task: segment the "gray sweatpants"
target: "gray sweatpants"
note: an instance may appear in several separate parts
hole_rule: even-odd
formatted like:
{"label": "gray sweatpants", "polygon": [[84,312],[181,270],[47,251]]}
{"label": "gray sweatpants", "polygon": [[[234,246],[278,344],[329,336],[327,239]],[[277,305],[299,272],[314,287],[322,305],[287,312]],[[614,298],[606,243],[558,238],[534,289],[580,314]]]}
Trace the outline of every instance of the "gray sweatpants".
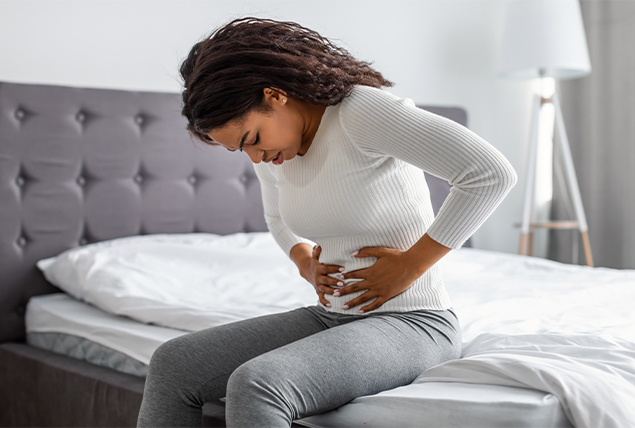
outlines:
{"label": "gray sweatpants", "polygon": [[162,344],[152,355],[138,422],[138,427],[162,427],[201,426],[203,403],[226,397],[226,427],[290,427],[293,420],[335,409],[359,396],[368,395],[410,383],[426,369],[451,359],[460,358],[461,336],[458,320],[452,310],[440,311],[423,310],[407,312],[389,312],[354,315],[330,313],[317,305],[287,312],[249,319],[184,335]]}

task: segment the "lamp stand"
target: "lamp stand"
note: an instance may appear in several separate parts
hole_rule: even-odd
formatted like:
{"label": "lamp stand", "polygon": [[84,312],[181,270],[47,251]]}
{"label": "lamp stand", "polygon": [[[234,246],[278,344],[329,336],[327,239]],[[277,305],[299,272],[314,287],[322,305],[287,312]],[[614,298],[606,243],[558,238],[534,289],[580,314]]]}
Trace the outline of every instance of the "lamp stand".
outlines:
{"label": "lamp stand", "polygon": [[[527,244],[529,244],[529,254],[531,257],[533,250],[533,234],[531,230],[535,228],[579,229],[582,235],[584,245],[586,261],[589,266],[593,266],[590,243],[588,237],[588,228],[577,181],[563,118],[557,93],[555,91],[551,98],[544,98],[536,93],[533,98],[528,161],[527,166],[527,180],[525,190],[525,196],[521,229],[520,255],[527,255]],[[559,136],[558,141],[562,151],[568,187],[572,196],[577,221],[551,221],[544,223],[530,223],[534,199],[534,191],[536,176],[539,133],[539,118],[542,105],[547,103],[553,103],[555,112],[555,126]]]}

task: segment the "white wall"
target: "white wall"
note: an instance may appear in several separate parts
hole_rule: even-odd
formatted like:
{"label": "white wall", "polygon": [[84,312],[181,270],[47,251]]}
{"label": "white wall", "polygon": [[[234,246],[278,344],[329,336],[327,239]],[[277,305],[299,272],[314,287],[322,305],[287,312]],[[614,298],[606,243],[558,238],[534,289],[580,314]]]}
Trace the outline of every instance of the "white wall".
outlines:
{"label": "white wall", "polygon": [[0,81],[58,84],[82,87],[112,88],[176,92],[180,90],[178,66],[194,42],[230,19],[248,15],[295,21],[314,29],[346,48],[360,59],[373,62],[375,67],[397,84],[390,90],[397,95],[412,98],[416,103],[461,106],[467,109],[470,128],[497,147],[514,165],[520,177],[519,183],[473,238],[475,247],[513,253],[518,252],[519,232],[512,223],[520,222],[531,95],[535,82],[512,82],[499,79],[495,73],[505,0],[452,0],[320,1],[316,0],[268,1],[95,1],[34,1],[0,1]]}

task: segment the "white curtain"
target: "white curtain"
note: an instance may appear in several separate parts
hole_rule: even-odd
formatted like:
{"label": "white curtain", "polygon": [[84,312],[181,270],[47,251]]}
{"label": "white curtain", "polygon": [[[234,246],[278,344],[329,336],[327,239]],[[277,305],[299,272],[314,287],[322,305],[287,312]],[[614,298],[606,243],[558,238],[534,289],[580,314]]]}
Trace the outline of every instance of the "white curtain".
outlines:
{"label": "white curtain", "polygon": [[[589,235],[595,266],[618,268],[635,268],[635,0],[582,0],[581,6],[593,72],[584,78],[561,81],[558,89],[575,167],[589,228]],[[551,230],[550,236],[549,258],[566,263],[586,264],[580,232],[571,230]],[[554,198],[551,219],[574,219],[574,211],[555,172]],[[554,163],[561,160],[560,152],[554,152]]]}

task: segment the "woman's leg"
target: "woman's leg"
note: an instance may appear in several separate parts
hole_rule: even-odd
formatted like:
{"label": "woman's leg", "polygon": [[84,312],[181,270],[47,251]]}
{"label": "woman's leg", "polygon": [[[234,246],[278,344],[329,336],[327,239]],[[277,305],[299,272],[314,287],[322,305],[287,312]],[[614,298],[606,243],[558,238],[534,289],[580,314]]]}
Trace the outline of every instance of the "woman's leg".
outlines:
{"label": "woman's leg", "polygon": [[453,311],[414,311],[403,313],[370,314],[366,316],[339,316],[345,323],[268,352],[245,363],[236,369],[229,379],[226,400],[227,427],[289,427],[294,420],[334,409],[360,396],[372,394],[410,383],[426,369],[451,359],[460,358],[461,338],[459,325]]}
{"label": "woman's leg", "polygon": [[284,313],[263,316],[208,329],[178,337],[163,344],[155,351],[151,359],[138,421],[138,427],[162,427],[202,426],[202,406],[206,402],[221,398],[226,395],[227,381],[234,370],[246,361],[266,352],[324,330],[334,324],[335,317],[316,307],[298,309]]}

